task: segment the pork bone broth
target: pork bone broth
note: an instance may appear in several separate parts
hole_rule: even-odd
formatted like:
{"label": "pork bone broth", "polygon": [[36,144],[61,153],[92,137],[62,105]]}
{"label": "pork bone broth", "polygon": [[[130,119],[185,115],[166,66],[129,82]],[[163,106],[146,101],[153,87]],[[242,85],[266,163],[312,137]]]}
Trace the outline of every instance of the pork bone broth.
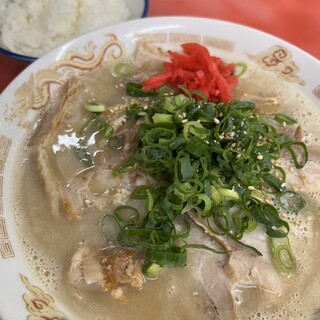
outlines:
{"label": "pork bone broth", "polygon": [[[253,246],[263,254],[260,258],[249,249],[230,240],[214,234],[204,226],[203,220],[189,212],[190,228],[189,243],[198,244],[220,251],[231,247],[233,254],[216,254],[208,250],[193,248],[188,249],[187,266],[177,268],[163,268],[154,280],[140,278],[145,256],[144,249],[135,255],[135,248],[117,252],[113,251],[116,245],[116,231],[107,239],[102,236],[99,226],[102,216],[121,205],[129,204],[140,211],[140,221],[145,218],[146,210],[140,200],[133,200],[128,197],[137,185],[154,185],[156,179],[143,172],[127,173],[114,177],[113,170],[130,158],[130,154],[135,148],[134,137],[137,133],[137,126],[128,127],[124,117],[125,107],[133,103],[141,104],[141,114],[153,98],[131,98],[125,95],[126,79],[114,77],[109,67],[70,81],[63,90],[70,90],[55,105],[47,106],[54,111],[43,118],[41,126],[32,139],[22,158],[26,159],[17,175],[17,181],[23,181],[16,186],[18,232],[27,260],[35,275],[70,315],[69,319],[127,319],[129,314],[131,319],[277,319],[307,319],[319,310],[318,288],[320,284],[320,274],[316,271],[319,264],[319,215],[320,191],[319,178],[320,172],[319,153],[316,147],[320,134],[317,124],[320,114],[319,110],[311,106],[301,95],[286,87],[272,75],[263,72],[250,65],[248,74],[240,80],[235,93],[240,100],[255,101],[263,114],[272,109],[296,118],[303,129],[303,140],[309,146],[309,160],[303,169],[296,170],[286,153],[278,162],[287,170],[287,186],[303,195],[307,203],[304,209],[298,214],[287,212],[275,204],[281,213],[281,217],[290,223],[289,239],[296,261],[296,269],[288,275],[276,269],[270,251],[269,241],[261,224],[252,233],[244,234],[242,241],[249,246]],[[107,110],[99,117],[112,124],[117,137],[106,144],[100,132],[91,134],[92,144],[79,147],[79,133],[91,120],[92,114],[83,107],[89,100],[107,105]],[[101,261],[112,261],[111,270],[122,257],[130,261],[125,281],[117,279],[117,286],[106,280],[111,274],[104,273],[103,286],[101,278]],[[280,128],[292,136],[302,133],[295,127]],[[129,80],[143,80],[147,73],[140,71]],[[44,170],[41,160],[45,161],[52,172]],[[85,162],[93,160],[95,164],[94,171]],[[59,124],[48,130],[56,118]],[[184,231],[183,223],[177,227]],[[111,220],[109,225],[117,227]],[[101,119],[94,118],[95,123]]]}

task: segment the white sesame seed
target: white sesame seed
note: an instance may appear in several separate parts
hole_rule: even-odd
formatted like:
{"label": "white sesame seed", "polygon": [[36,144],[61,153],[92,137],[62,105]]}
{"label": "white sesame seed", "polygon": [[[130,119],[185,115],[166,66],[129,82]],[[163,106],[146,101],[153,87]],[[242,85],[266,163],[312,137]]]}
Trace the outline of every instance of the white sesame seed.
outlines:
{"label": "white sesame seed", "polygon": [[183,119],[182,118],[181,123],[185,123],[188,122],[188,119]]}
{"label": "white sesame seed", "polygon": [[248,186],[248,190],[254,190],[255,189],[254,186]]}
{"label": "white sesame seed", "polygon": [[220,122],[219,119],[215,118],[212,120],[217,124],[221,123]]}
{"label": "white sesame seed", "polygon": [[263,160],[263,155],[259,154],[257,157],[258,160]]}
{"label": "white sesame seed", "polygon": [[280,188],[285,188],[286,187],[286,183],[282,183],[280,186],[282,187]]}
{"label": "white sesame seed", "polygon": [[236,157],[238,160],[241,156],[240,152],[239,155],[238,153]]}

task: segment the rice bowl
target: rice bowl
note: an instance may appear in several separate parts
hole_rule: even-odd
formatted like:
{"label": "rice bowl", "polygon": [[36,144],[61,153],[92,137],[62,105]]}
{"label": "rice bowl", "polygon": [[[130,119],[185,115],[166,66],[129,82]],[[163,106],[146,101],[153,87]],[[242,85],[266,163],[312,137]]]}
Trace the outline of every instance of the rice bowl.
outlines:
{"label": "rice bowl", "polygon": [[0,3],[0,52],[21,60],[28,61],[32,61],[41,56],[63,42],[67,41],[71,38],[93,30],[98,28],[125,21],[129,19],[134,19],[146,16],[148,8],[148,1],[143,1],[135,2],[122,0],[116,1],[110,0],[98,1],[94,0],[86,1],[53,1],[49,0],[45,3],[36,1],[5,0]]}

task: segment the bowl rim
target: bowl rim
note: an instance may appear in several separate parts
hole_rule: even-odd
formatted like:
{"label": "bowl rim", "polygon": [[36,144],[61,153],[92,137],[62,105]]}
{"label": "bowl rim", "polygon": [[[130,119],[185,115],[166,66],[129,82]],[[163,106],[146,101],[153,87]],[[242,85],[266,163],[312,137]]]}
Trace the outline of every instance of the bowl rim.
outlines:
{"label": "bowl rim", "polygon": [[[167,21],[167,25],[169,20],[171,25],[177,22],[178,20],[178,26],[180,25],[180,21],[181,19],[181,24],[185,24],[183,22],[184,18],[189,19],[191,18],[193,20],[190,20],[190,24],[192,24],[192,28],[194,28],[197,23],[198,20],[201,20],[209,22],[214,21],[218,21],[224,25],[222,26],[227,25],[232,26],[237,29],[234,30],[247,30],[251,30],[251,32],[254,32],[255,37],[248,37],[252,43],[253,38],[255,43],[256,38],[256,36],[258,40],[258,38],[262,37],[262,34],[268,36],[267,41],[263,40],[265,39],[263,36],[262,40],[263,39],[262,43],[268,42],[267,43],[267,45],[263,44],[262,46],[263,48],[258,47],[258,50],[254,49],[248,51],[254,55],[263,51],[267,48],[271,47],[271,43],[270,45],[268,39],[270,39],[270,44],[271,42],[271,38],[275,40],[273,42],[272,40],[272,45],[274,44],[273,43],[281,45],[281,46],[285,44],[286,48],[290,49],[295,56],[294,58],[296,59],[295,51],[298,51],[298,53],[303,53],[303,57],[307,53],[301,49],[290,44],[279,38],[269,34],[267,34],[257,29],[256,29],[242,25],[214,19],[201,18],[189,17],[153,17],[149,19],[155,22]],[[28,66],[28,68],[21,73],[11,84],[8,88],[4,90],[3,94],[0,95],[0,101],[3,106],[7,109],[7,108],[11,107],[11,101],[14,101],[15,93],[15,92],[20,85],[29,79],[30,74],[36,74],[36,73],[39,69],[38,70],[39,67],[43,68],[41,64],[45,63],[47,60],[46,64],[54,63],[54,62],[51,57],[52,57],[58,53],[58,51],[62,50],[62,48],[55,50],[55,53],[48,53],[47,56],[42,57],[32,65]],[[11,155],[8,162],[6,162],[5,176],[8,173],[13,169],[8,169],[13,167],[12,166],[13,161],[10,161],[10,159],[16,159],[16,148],[12,145],[11,149],[9,152]],[[147,19],[143,19],[138,22],[139,21],[130,22],[128,21],[124,23],[128,27],[130,26],[131,28],[127,28],[127,30],[135,30],[131,27],[137,23],[138,25],[139,23],[139,29],[140,31],[140,26],[146,24],[147,28],[150,25],[146,22],[149,22],[148,17]],[[14,318],[17,317],[14,315],[17,309],[13,308],[11,309],[13,313],[14,314],[9,315],[8,319],[6,317],[6,320]],[[126,30],[122,31],[122,28],[120,28],[119,33],[119,37],[123,31],[126,35]],[[7,309],[3,309],[4,311],[0,308],[0,317],[2,320],[2,316],[1,312],[7,311],[5,310]],[[131,42],[132,41],[126,41],[125,44],[126,45],[130,46]],[[19,246],[14,243],[14,238],[11,236],[12,241],[16,248],[17,247]],[[11,179],[8,179],[5,177],[5,181],[9,181],[8,187],[10,185]],[[145,33],[150,33],[147,31],[155,27],[152,23],[152,28],[148,28]],[[29,277],[31,273],[27,273],[24,268],[23,271],[25,275],[26,273]],[[9,224],[14,223],[13,219],[8,220]],[[2,133],[1,120],[0,121],[0,133]],[[11,132],[16,132],[16,130],[12,130],[12,126],[8,130],[13,131]],[[19,145],[22,140],[18,140],[21,138],[17,138]],[[112,28],[110,27],[117,29],[115,25],[114,25],[109,27]],[[237,54],[237,47],[235,47],[236,56]],[[154,32],[156,32],[160,29],[156,28]],[[58,304],[56,305],[63,306],[63,304],[57,303]],[[5,188],[5,190],[10,190],[11,186],[10,188]],[[26,309],[24,305],[23,311],[27,310]],[[182,26],[183,30],[184,30],[188,28],[183,27]],[[125,37],[121,39],[127,40],[127,38]],[[17,133],[17,137],[21,136],[19,135],[21,134]],[[10,296],[6,291],[6,296]],[[23,302],[19,296],[19,301]],[[203,32],[203,34],[208,34],[207,32]],[[164,29],[170,28],[170,25],[169,26]],[[0,258],[0,266],[1,264],[1,256]],[[63,52],[67,53],[69,49],[68,50]],[[10,103],[6,104],[7,100]],[[8,231],[13,231],[12,228]],[[28,291],[23,291],[24,294]],[[9,259],[8,263],[12,261],[10,260]],[[44,289],[46,288],[42,286],[43,290]],[[160,23],[159,23],[159,27],[161,27]],[[189,33],[189,30],[185,31]],[[5,211],[5,216],[7,216],[6,213]],[[241,51],[242,53],[242,49],[240,47]],[[44,66],[45,69],[47,65]],[[221,38],[224,39],[224,36]],[[219,30],[220,31],[218,27],[217,30]],[[118,34],[118,30],[117,32],[116,34]],[[136,32],[132,33],[136,34]],[[228,41],[229,37],[227,37]],[[11,137],[11,135],[7,136]],[[24,144],[22,145],[20,146],[24,146]],[[309,60],[309,57],[308,59],[305,60]],[[320,66],[319,64],[316,65]],[[317,83],[315,84],[318,84],[318,80]],[[3,134],[7,135],[6,133]],[[23,289],[25,290],[24,286]],[[2,307],[1,304],[0,307]],[[172,26],[171,29],[172,31]],[[181,26],[179,29],[180,30]],[[20,260],[19,263],[20,265]]]}
{"label": "bowl rim", "polygon": [[16,53],[0,47],[0,53],[1,53],[11,58],[27,62],[32,62],[39,58],[28,56]]}
{"label": "bowl rim", "polygon": [[[0,47],[0,53],[5,55],[11,58],[22,61],[31,63],[38,59],[40,57],[37,57],[29,56],[13,52],[4,48]],[[144,7],[140,18],[146,18],[149,10],[149,0],[144,0]]]}

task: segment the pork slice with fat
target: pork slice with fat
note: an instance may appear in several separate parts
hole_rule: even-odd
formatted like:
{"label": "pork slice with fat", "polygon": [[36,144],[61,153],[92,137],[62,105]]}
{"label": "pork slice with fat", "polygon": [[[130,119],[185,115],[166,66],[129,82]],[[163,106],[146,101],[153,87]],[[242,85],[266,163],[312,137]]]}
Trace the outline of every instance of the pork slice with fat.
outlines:
{"label": "pork slice with fat", "polygon": [[37,148],[39,170],[44,182],[51,205],[51,212],[57,216],[61,213],[65,213],[70,220],[79,220],[87,212],[96,211],[100,212],[106,208],[125,203],[134,187],[139,184],[149,184],[151,179],[142,173],[127,173],[117,176],[113,175],[114,167],[126,161],[130,147],[137,132],[137,126],[130,127],[125,125],[125,105],[113,107],[118,112],[111,112],[109,108],[100,118],[112,126],[115,132],[115,136],[123,137],[125,143],[122,152],[107,147],[103,138],[94,141],[94,143],[89,141],[92,137],[97,138],[94,134],[88,139],[87,146],[90,150],[91,156],[94,162],[94,166],[87,167],[78,159],[77,154],[82,139],[81,130],[91,116],[84,108],[84,104],[92,99],[90,83],[83,78],[71,78],[65,86],[64,98],[57,108],[57,112],[46,129]]}
{"label": "pork slice with fat", "polygon": [[214,234],[206,225],[205,221],[194,212],[187,212],[190,218],[200,229],[196,230],[194,224],[191,228],[189,241],[196,243],[203,243],[211,248],[213,244],[218,244],[228,252],[227,254],[217,254],[204,250],[192,250],[191,255],[191,265],[194,266],[197,279],[201,282],[205,290],[215,306],[221,320],[230,320],[238,318],[237,307],[239,292],[241,292],[241,288],[252,287],[258,289],[261,294],[267,303],[271,304],[276,303],[278,298],[282,293],[281,277],[273,264],[266,237],[264,231],[259,229],[243,239],[245,243],[255,247],[264,254],[259,256],[243,246],[240,246],[230,239]]}
{"label": "pork slice with fat", "polygon": [[[62,102],[56,115],[52,120],[51,124],[38,147],[38,163],[41,175],[44,181],[46,190],[51,203],[52,212],[57,216],[63,207],[69,218],[75,220],[79,218],[82,209],[80,203],[72,201],[74,194],[67,187],[70,180],[74,173],[81,170],[81,165],[75,160],[67,160],[66,155],[71,153],[67,151],[65,153],[61,152],[58,142],[59,138],[63,139],[63,132],[67,130],[71,123],[76,123],[81,117],[81,107],[86,99],[86,88],[83,82],[75,78],[73,78],[66,84],[67,88],[64,100]],[[72,136],[69,142],[72,145]],[[78,137],[74,137],[75,143]]]}
{"label": "pork slice with fat", "polygon": [[142,272],[142,261],[138,258],[136,253],[134,250],[118,247],[112,247],[100,250],[90,246],[86,243],[82,243],[79,247],[71,259],[71,265],[68,274],[68,279],[70,283],[75,285],[83,279],[87,285],[97,284],[105,291],[109,291],[112,297],[122,303],[127,303],[127,299],[122,288],[129,286],[137,288],[141,288],[145,281]]}

